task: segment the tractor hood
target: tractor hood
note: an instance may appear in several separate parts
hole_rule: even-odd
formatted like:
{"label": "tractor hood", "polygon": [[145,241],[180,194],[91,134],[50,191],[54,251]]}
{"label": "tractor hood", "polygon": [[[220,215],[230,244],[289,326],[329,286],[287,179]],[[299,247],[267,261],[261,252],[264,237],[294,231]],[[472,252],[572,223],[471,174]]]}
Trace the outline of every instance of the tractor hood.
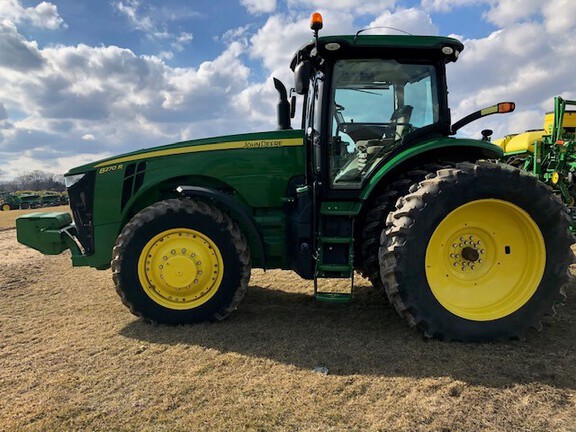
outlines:
{"label": "tractor hood", "polygon": [[304,130],[286,130],[282,131],[275,131],[221,136],[194,140],[184,141],[166,145],[142,149],[108,158],[70,169],[64,176],[71,176],[84,173],[88,171],[110,167],[129,162],[163,157],[184,155],[201,152],[213,152],[225,150],[232,150],[299,146],[303,145]]}

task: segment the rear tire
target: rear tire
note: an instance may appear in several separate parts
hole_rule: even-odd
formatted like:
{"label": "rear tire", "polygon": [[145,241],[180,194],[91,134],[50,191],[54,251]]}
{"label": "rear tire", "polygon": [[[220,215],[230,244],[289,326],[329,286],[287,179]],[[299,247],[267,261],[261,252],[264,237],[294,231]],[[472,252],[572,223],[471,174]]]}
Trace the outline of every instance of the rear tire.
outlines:
{"label": "rear tire", "polygon": [[506,165],[487,163],[474,164],[464,163],[453,169],[440,170],[435,178],[424,180],[417,191],[405,196],[400,207],[389,216],[389,228],[383,236],[380,251],[380,272],[390,301],[411,326],[416,326],[428,336],[446,340],[485,341],[524,338],[530,328],[541,329],[540,319],[545,315],[553,313],[554,302],[563,296],[563,285],[568,279],[568,266],[574,261],[570,245],[575,241],[568,229],[570,222],[563,205],[550,189],[531,175]]}
{"label": "rear tire", "polygon": [[11,210],[11,206],[8,204],[3,204],[2,206],[2,210],[5,211],[9,211]]}
{"label": "rear tire", "polygon": [[217,321],[226,318],[237,306],[245,294],[250,276],[250,254],[246,239],[236,224],[218,209],[205,203],[188,200],[170,199],[152,205],[139,212],[123,229],[113,250],[112,270],[117,292],[126,306],[136,315],[148,321],[170,324],[183,324],[205,321]]}
{"label": "rear tire", "polygon": [[385,289],[380,276],[380,267],[378,255],[381,235],[386,226],[386,221],[390,212],[396,210],[396,206],[399,199],[411,191],[413,192],[417,189],[419,182],[426,178],[435,176],[437,170],[448,167],[444,165],[434,164],[428,164],[419,168],[413,169],[404,173],[386,187],[380,195],[376,196],[371,207],[368,211],[364,220],[361,236],[361,247],[359,252],[362,259],[361,274],[370,280],[373,286],[385,296]]}

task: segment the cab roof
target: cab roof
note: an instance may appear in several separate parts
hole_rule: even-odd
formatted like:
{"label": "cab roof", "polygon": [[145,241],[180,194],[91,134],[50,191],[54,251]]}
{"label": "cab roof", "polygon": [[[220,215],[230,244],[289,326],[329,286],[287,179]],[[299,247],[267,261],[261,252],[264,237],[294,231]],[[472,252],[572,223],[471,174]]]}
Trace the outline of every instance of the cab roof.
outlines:
{"label": "cab roof", "polygon": [[385,35],[339,35],[335,36],[323,36],[318,39],[318,50],[316,50],[316,43],[313,39],[298,50],[292,60],[290,67],[294,69],[297,64],[303,60],[318,55],[323,58],[377,57],[386,58],[411,58],[423,60],[430,60],[443,59],[446,63],[457,60],[459,53],[464,49],[464,45],[458,40],[453,38],[440,36]]}

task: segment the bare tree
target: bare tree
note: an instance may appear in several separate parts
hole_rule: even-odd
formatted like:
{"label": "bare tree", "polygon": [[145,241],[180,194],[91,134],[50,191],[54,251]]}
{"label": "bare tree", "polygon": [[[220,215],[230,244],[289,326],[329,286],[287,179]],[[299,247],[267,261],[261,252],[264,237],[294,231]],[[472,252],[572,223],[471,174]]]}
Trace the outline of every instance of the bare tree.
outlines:
{"label": "bare tree", "polygon": [[19,190],[26,190],[39,191],[43,190],[64,191],[65,188],[63,176],[38,170],[34,170],[20,175],[9,181],[0,181],[0,191],[13,192]]}

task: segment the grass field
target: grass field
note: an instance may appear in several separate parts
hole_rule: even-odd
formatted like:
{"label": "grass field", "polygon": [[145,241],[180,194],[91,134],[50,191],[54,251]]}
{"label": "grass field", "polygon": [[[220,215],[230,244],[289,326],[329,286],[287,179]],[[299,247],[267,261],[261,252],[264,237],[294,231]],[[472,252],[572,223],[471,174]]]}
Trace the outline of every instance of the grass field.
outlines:
{"label": "grass field", "polygon": [[[427,341],[408,327],[360,277],[357,283],[357,299],[349,305],[320,305],[311,298],[312,285],[288,272],[254,270],[246,298],[231,318],[221,323],[178,327],[152,326],[139,321],[125,309],[114,291],[110,272],[71,267],[69,254],[47,257],[17,244],[13,222],[18,212],[0,212],[0,393],[2,400],[0,431],[64,431],[68,430],[115,431],[562,431],[576,431],[576,289],[567,287],[568,299],[546,323],[542,332],[531,334],[527,341],[496,344],[468,344]],[[328,368],[328,375],[314,371],[317,366]]]}

